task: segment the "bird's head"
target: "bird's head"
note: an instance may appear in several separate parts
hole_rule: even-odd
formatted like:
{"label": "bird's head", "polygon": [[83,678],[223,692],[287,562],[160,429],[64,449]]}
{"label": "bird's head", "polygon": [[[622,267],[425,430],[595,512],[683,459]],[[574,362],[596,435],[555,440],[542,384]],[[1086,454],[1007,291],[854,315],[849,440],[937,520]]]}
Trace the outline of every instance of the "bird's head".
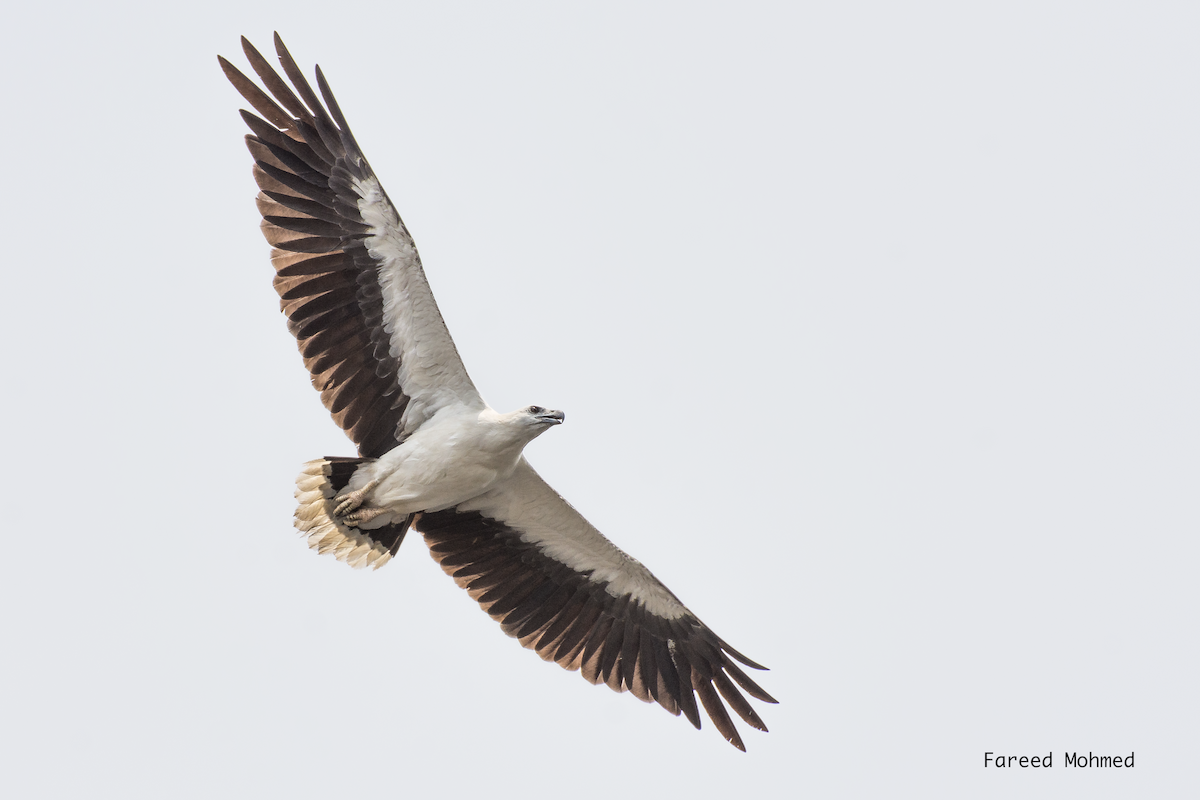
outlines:
{"label": "bird's head", "polygon": [[527,443],[551,427],[562,423],[566,417],[562,411],[552,410],[540,406],[532,405],[506,415],[507,423],[518,438]]}
{"label": "bird's head", "polygon": [[533,405],[523,409],[518,413],[525,424],[535,427],[539,433],[552,426],[565,422],[565,415],[563,411],[547,409],[537,405]]}
{"label": "bird's head", "polygon": [[499,437],[498,441],[523,447],[548,429],[563,422],[566,416],[563,412],[534,405],[525,407],[509,413],[500,414],[488,409],[481,415],[481,419],[488,419],[497,424],[495,429]]}

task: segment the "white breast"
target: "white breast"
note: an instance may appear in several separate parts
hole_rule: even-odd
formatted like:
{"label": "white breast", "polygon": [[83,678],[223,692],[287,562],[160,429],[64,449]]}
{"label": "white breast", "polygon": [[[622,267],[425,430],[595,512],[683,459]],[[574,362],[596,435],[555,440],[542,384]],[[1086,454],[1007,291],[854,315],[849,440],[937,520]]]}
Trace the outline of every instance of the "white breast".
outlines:
{"label": "white breast", "polygon": [[510,435],[498,421],[499,415],[489,409],[482,412],[461,408],[444,409],[415,432],[403,443],[354,476],[350,488],[355,489],[377,479],[381,482],[368,498],[371,505],[390,508],[397,515],[420,511],[436,511],[455,506],[484,492],[498,481],[511,475],[517,464],[525,442]]}

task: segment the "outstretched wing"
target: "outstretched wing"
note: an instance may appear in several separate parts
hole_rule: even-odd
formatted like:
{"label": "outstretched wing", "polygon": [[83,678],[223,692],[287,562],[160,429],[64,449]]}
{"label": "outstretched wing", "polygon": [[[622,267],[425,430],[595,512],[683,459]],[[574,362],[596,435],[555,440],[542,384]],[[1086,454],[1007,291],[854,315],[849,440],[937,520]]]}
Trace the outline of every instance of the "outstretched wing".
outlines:
{"label": "outstretched wing", "polygon": [[243,49],[252,67],[274,99],[222,57],[218,59],[227,77],[261,117],[241,111],[252,133],[245,138],[255,161],[253,173],[260,190],[257,200],[276,273],[274,285],[313,382],[327,408],[365,456],[377,457],[393,448],[440,408],[455,403],[482,408],[483,404],[460,359],[428,285],[413,240],[357,144],[318,66],[315,76],[325,104],[318,99],[277,34],[274,41],[281,64],[295,92],[243,36]]}
{"label": "outstretched wing", "polygon": [[592,684],[604,683],[616,691],[629,691],[646,702],[656,702],[676,716],[682,712],[695,727],[701,727],[696,696],[721,734],[738,749],[745,748],[724,704],[753,727],[768,730],[738,688],[766,703],[776,702],[738,667],[734,660],[756,669],[765,669],[734,650],[705,625],[644,567],[602,536],[522,459],[512,477],[483,495],[451,510],[423,514],[415,524],[427,541],[434,559],[512,636],[547,660],[580,672]]}

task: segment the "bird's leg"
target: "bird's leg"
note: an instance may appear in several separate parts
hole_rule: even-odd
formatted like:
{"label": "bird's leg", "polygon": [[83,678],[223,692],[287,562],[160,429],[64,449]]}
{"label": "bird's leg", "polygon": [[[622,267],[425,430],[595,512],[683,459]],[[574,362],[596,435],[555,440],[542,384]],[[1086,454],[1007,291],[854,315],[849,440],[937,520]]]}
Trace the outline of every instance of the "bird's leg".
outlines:
{"label": "bird's leg", "polygon": [[[340,518],[360,507],[370,492],[379,485],[381,479],[374,479],[360,489],[334,498],[339,501],[334,510],[334,516]],[[372,516],[379,516],[377,513]]]}
{"label": "bird's leg", "polygon": [[364,523],[368,522],[381,515],[389,513],[389,509],[378,507],[369,506],[367,507],[361,507],[351,513],[344,516],[340,517],[340,521],[348,526],[361,527]]}

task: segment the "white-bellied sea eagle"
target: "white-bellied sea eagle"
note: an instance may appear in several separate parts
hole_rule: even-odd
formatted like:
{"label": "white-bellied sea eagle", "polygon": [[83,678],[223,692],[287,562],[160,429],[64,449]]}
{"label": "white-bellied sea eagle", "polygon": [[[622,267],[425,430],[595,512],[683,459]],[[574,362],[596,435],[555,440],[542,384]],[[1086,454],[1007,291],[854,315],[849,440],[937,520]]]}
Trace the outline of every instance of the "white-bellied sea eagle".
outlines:
{"label": "white-bellied sea eagle", "polygon": [[762,670],[710,630],[641,564],[609,542],[537,474],[521,454],[526,444],[565,418],[563,412],[532,406],[508,413],[497,413],[484,402],[465,370],[428,286],[413,240],[357,144],[318,66],[315,73],[322,104],[276,33],[275,46],[290,87],[244,37],[243,50],[267,93],[223,58],[218,59],[227,77],[260,116],[244,111],[263,232],[272,249],[274,285],[312,381],[334,419],[357,445],[359,457],[327,457],[307,463],[298,479],[296,524],[312,548],[357,567],[380,567],[394,555],[410,526],[421,532],[438,564],[522,645],[595,683],[656,703],[701,727],[696,697],[723,736],[737,748],[745,749],[725,705],[757,730],[767,729],[741,692],[768,703],[776,702],[734,662]]}

